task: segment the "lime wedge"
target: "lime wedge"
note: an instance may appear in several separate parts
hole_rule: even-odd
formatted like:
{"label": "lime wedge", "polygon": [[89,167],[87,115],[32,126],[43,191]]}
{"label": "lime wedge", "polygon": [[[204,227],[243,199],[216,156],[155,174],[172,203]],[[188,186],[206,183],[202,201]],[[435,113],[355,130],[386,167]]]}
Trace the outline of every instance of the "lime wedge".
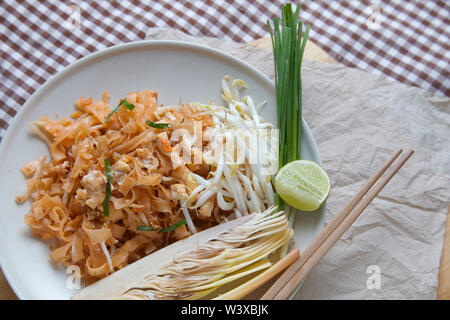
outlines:
{"label": "lime wedge", "polygon": [[275,178],[274,182],[276,190],[280,197],[289,205],[297,209],[305,211],[313,211],[319,208],[324,203],[328,196],[330,191],[330,180],[327,174],[322,167],[315,162],[308,160],[297,160],[284,165],[278,172]]}

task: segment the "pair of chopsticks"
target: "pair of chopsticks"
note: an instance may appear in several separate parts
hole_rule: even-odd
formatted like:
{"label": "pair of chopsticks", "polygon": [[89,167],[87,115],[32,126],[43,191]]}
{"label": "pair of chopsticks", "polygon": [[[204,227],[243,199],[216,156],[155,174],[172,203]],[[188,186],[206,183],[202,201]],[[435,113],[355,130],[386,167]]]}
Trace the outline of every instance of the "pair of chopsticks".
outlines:
{"label": "pair of chopsticks", "polygon": [[[363,186],[353,198],[348,203],[326,226],[313,240],[305,250],[282,274],[266,292],[261,298],[261,300],[281,300],[286,299],[292,294],[305,278],[312,269],[337,241],[342,235],[354,222],[384,187],[412,155],[414,151],[410,150],[405,153],[399,158],[403,150],[399,148],[383,165]],[[284,268],[275,273],[276,270],[272,270],[272,274],[280,272],[286,268],[286,264],[281,264]],[[292,255],[288,257],[292,260]]]}

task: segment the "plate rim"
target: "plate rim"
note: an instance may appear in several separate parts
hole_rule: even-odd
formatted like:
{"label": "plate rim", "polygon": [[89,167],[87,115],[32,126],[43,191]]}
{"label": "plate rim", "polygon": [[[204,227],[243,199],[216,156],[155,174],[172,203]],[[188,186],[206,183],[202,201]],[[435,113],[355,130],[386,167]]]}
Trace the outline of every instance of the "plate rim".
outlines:
{"label": "plate rim", "polygon": [[[0,154],[4,154],[6,146],[13,137],[9,134],[18,124],[18,120],[26,110],[30,108],[34,102],[43,93],[57,81],[65,76],[75,69],[82,67],[84,64],[88,64],[94,60],[110,54],[119,53],[123,50],[130,50],[141,47],[150,46],[172,47],[182,49],[198,50],[210,55],[224,59],[241,66],[260,78],[275,91],[275,84],[268,76],[258,69],[247,62],[230,54],[207,45],[195,43],[187,41],[173,40],[139,40],[110,46],[91,53],[67,65],[48,78],[44,83],[39,86],[20,108],[10,122],[8,127],[0,144]],[[7,282],[16,295],[20,300],[33,299],[24,295],[16,285],[14,281],[10,275],[0,254],[0,268]],[[310,128],[302,115],[302,125],[309,140],[318,163],[322,166],[322,163],[319,150]],[[300,287],[300,285],[294,292],[290,299]]]}

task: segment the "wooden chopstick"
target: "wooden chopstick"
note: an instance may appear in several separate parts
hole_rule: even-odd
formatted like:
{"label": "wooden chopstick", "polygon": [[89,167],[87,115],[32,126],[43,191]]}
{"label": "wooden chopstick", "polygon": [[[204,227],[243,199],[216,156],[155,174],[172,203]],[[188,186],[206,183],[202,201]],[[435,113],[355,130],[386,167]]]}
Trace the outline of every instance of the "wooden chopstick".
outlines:
{"label": "wooden chopstick", "polygon": [[[360,190],[341,211],[330,222],[305,250],[298,260],[288,268],[264,295],[261,299],[267,300],[274,299],[286,299],[297,287],[309,272],[329,250],[340,237],[350,226],[381,190],[390,180],[410,157],[413,153],[413,149],[407,152],[393,165],[392,164],[398,157],[403,150],[399,149],[385,163],[365,184]],[[376,185],[370,192],[369,189],[378,181]],[[385,176],[381,177],[385,172]]]}
{"label": "wooden chopstick", "polygon": [[373,189],[369,191],[365,197],[361,200],[344,220],[307,261],[296,273],[285,287],[281,288],[274,298],[275,300],[287,299],[290,295],[312,269],[337,241],[342,235],[353,223],[390,180],[410,157],[414,152],[411,150],[400,158],[398,162],[396,163],[386,171],[386,175],[379,180]]}
{"label": "wooden chopstick", "polygon": [[261,299],[272,299],[278,292],[278,286],[282,286],[286,285],[295,274],[297,270],[303,266],[303,265],[319,247],[323,243],[350,212],[373,185],[399,155],[402,151],[402,149],[398,149],[366,183],[361,188],[358,192],[339,213],[340,214],[335,215],[322,231],[318,234],[308,246],[297,261],[289,268],[285,271],[277,281],[265,294]]}
{"label": "wooden chopstick", "polygon": [[260,287],[279,273],[286,269],[289,266],[299,257],[300,253],[298,249],[294,249],[268,269],[267,270],[238,287],[223,294],[213,299],[216,300],[237,300],[242,298],[254,291]]}

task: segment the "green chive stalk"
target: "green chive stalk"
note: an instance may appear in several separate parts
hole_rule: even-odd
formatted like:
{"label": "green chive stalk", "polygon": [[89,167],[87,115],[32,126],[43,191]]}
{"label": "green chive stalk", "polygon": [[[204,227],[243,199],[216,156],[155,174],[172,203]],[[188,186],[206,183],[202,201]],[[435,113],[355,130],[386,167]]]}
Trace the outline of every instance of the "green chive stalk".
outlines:
{"label": "green chive stalk", "polygon": [[[297,5],[294,13],[292,4],[288,3],[282,7],[282,12],[281,23],[278,17],[272,19],[272,24],[267,21],[271,37],[273,51],[275,75],[275,82],[277,101],[277,124],[279,131],[279,168],[290,162],[300,159],[301,154],[302,96],[301,67],[304,52],[310,28],[308,23],[303,33],[303,23],[299,21],[300,9],[300,4]],[[277,193],[275,201],[280,211],[283,208],[288,217],[289,225],[293,226],[295,215],[295,209],[286,204]]]}

